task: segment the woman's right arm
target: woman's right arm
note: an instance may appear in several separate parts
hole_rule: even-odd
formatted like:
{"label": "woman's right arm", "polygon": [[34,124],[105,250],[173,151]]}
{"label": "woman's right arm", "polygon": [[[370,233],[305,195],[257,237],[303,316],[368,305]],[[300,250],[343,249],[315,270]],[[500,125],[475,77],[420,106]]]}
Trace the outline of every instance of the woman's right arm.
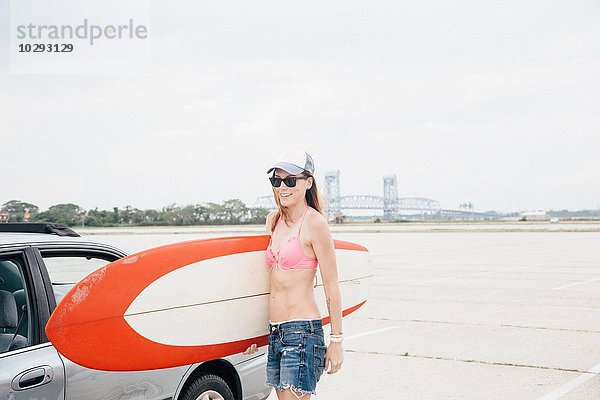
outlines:
{"label": "woman's right arm", "polygon": [[[274,216],[276,211],[272,211],[267,215],[266,220],[265,229],[267,234],[271,235],[271,231],[270,228],[273,216]],[[249,355],[253,354],[258,351],[257,345],[256,344],[252,344],[251,346],[246,349],[243,353],[245,355]]]}

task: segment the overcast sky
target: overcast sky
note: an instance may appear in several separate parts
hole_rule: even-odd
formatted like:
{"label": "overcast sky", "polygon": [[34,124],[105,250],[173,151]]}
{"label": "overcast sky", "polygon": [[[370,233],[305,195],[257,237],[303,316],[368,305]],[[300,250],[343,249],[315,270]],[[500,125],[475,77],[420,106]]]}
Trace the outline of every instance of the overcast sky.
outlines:
{"label": "overcast sky", "polygon": [[[17,73],[11,70],[9,56],[15,51],[14,32],[8,27],[10,9],[4,2],[0,7],[3,24],[0,47],[0,135],[1,145],[0,204],[16,198],[44,208],[69,201],[87,209],[131,206],[157,209],[174,202],[180,205],[239,198],[252,207],[256,197],[271,194],[265,170],[288,147],[302,147],[314,156],[318,184],[327,170],[340,169],[342,195],[362,194],[383,195],[383,175],[396,174],[399,196],[435,198],[445,209],[457,209],[462,202],[472,202],[476,210],[587,209],[600,206],[600,3],[596,1],[348,1],[282,1],[242,2],[197,1],[151,2],[130,17],[148,25],[148,39],[142,43],[151,67],[132,73]],[[55,24],[46,16],[32,3],[31,23]],[[124,12],[107,7],[104,17],[121,23]],[[82,9],[69,10],[75,22],[91,17]],[[127,58],[115,53],[115,62]]]}

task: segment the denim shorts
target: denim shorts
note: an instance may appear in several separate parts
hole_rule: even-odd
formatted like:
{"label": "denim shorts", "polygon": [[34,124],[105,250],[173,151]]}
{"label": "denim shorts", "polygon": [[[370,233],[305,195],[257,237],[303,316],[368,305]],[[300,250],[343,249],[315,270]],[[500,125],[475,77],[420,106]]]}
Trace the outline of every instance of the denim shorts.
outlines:
{"label": "denim shorts", "polygon": [[324,371],[326,350],[321,320],[291,321],[273,325],[269,323],[269,329],[267,371],[267,379],[266,384],[281,390],[291,388],[293,392],[298,398],[307,393],[315,394],[316,385]]}

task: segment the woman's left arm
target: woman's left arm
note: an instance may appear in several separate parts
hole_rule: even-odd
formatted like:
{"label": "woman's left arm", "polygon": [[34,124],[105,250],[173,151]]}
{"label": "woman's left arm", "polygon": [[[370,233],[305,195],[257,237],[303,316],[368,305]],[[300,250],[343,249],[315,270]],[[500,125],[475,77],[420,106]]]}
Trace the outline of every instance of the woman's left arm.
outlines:
{"label": "woman's left arm", "polygon": [[[338,276],[334,244],[327,222],[324,218],[315,221],[314,228],[314,239],[311,241],[313,249],[318,260],[324,287],[327,307],[331,322],[331,334],[342,334],[342,311],[341,296],[338,281]],[[325,369],[327,370],[329,365],[328,374],[332,374],[338,371],[341,367],[343,360],[343,350],[341,342],[331,342],[328,348],[325,363]]]}

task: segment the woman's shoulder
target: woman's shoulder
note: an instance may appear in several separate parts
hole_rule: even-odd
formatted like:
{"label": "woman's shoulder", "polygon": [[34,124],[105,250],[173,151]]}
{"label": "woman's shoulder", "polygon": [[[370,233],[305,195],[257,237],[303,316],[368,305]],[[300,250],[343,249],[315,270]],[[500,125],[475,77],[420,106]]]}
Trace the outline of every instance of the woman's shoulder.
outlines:
{"label": "woman's shoulder", "polygon": [[305,223],[311,231],[316,232],[329,231],[329,225],[327,220],[324,215],[315,209],[310,206],[305,218]]}

